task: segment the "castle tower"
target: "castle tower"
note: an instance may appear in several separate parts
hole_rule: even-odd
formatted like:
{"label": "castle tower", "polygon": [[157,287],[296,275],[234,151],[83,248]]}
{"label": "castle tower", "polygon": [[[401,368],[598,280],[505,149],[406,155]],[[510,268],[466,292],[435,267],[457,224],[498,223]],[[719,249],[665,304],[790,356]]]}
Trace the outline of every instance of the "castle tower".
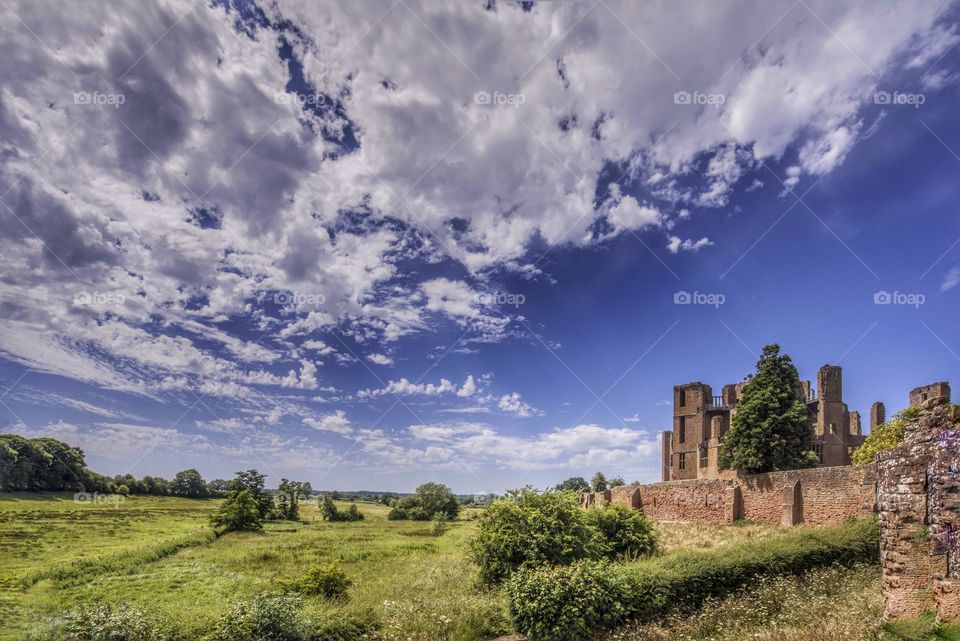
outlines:
{"label": "castle tower", "polygon": [[878,427],[886,422],[885,406],[884,403],[878,401],[873,403],[870,410],[870,433],[874,432]]}
{"label": "castle tower", "polygon": [[929,385],[915,388],[909,392],[909,403],[911,407],[916,406],[921,406],[929,402],[940,400],[950,401],[951,394],[950,390],[950,386],[948,382],[938,382]]}
{"label": "castle tower", "polygon": [[861,414],[857,411],[851,411],[849,414],[849,436],[862,436]]}
{"label": "castle tower", "polygon": [[842,397],[842,368],[834,365],[825,365],[818,370],[817,383],[819,394],[814,435],[814,443],[823,466],[837,466],[849,464],[848,442],[850,433],[850,416]]}

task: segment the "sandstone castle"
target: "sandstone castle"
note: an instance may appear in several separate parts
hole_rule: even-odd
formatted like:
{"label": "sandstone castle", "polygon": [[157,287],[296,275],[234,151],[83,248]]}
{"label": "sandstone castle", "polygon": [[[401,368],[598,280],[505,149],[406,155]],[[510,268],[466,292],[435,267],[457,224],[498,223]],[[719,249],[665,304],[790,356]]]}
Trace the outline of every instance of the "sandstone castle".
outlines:
{"label": "sandstone castle", "polygon": [[[673,394],[673,431],[663,431],[662,480],[733,478],[734,471],[721,471],[717,465],[721,440],[729,429],[744,388],[750,381],[740,383],[723,385],[721,396],[713,396],[712,387],[699,381],[675,386]],[[798,398],[804,402],[809,412],[814,448],[821,465],[826,467],[850,465],[852,452],[864,442],[860,412],[849,410],[843,400],[842,385],[842,368],[834,365],[825,365],[818,370],[816,388],[811,387],[810,381],[802,381],[796,392]],[[877,401],[870,409],[870,431],[885,422],[885,406]],[[913,391],[931,398],[944,396],[943,382]]]}
{"label": "sandstone castle", "polygon": [[[885,618],[910,617],[932,610],[941,621],[960,622],[960,427],[960,409],[950,404],[950,385],[943,381],[909,391],[910,419],[899,447],[880,453],[871,464],[850,466],[851,453],[864,442],[858,413],[849,411],[842,398],[841,368],[828,365],[819,369],[816,392],[804,381],[796,392],[810,412],[810,425],[820,467],[748,475],[736,470],[719,471],[717,460],[720,439],[727,432],[745,383],[724,386],[722,395],[714,398],[710,386],[697,382],[674,387],[674,429],[663,433],[663,483],[625,485],[581,496],[584,508],[614,503],[643,511],[656,521],[727,523],[743,520],[788,526],[836,524],[848,519],[879,515]],[[870,419],[871,431],[885,421],[883,404],[873,403]]]}

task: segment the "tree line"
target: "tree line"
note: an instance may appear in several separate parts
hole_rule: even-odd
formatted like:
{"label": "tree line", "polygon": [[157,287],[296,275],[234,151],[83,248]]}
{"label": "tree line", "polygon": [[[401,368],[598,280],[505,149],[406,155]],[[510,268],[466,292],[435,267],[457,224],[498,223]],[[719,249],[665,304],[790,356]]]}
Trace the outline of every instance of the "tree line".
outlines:
{"label": "tree line", "polygon": [[196,469],[181,470],[170,480],[157,476],[145,476],[139,479],[128,473],[111,477],[94,472],[86,466],[82,449],[52,438],[28,438],[13,434],[0,435],[0,491],[45,491],[94,492],[108,494],[170,496],[196,498],[221,498],[230,494],[232,481],[217,479],[207,482]]}

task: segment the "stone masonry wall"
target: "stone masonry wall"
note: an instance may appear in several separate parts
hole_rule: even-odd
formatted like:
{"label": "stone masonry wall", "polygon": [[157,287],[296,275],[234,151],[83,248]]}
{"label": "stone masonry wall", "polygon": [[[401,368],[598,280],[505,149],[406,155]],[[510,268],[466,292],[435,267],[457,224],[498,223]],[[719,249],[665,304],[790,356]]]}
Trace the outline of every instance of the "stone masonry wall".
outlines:
{"label": "stone masonry wall", "polygon": [[878,456],[878,498],[881,534],[881,562],[883,570],[885,617],[892,618],[916,616],[927,610],[935,610],[942,621],[960,621],[960,544],[957,534],[960,529],[960,425],[954,422],[951,408],[947,403],[928,408],[918,419],[909,425],[902,446]]}
{"label": "stone masonry wall", "polygon": [[[875,483],[874,465],[810,469],[739,476],[731,480],[708,479],[673,481],[645,485],[617,487],[610,491],[610,502],[642,509],[652,519],[662,521],[721,523],[744,519],[767,523],[792,525],[801,522],[816,524],[835,524],[852,517],[868,516],[874,511]],[[604,501],[600,493],[584,495],[584,505],[599,505]],[[785,517],[785,505],[790,516]]]}

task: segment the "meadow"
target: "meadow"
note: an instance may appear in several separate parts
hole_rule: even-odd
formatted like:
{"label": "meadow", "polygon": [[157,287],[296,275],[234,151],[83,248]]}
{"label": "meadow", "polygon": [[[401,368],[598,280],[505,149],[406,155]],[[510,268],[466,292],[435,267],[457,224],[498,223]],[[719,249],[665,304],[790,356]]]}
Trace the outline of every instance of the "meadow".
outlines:
{"label": "meadow", "polygon": [[[119,503],[76,503],[69,494],[0,494],[0,641],[43,637],[65,611],[90,603],[129,603],[160,621],[175,638],[194,639],[203,635],[237,600],[279,589],[315,564],[337,563],[353,583],[346,601],[307,597],[307,615],[327,628],[329,637],[365,636],[369,639],[479,641],[510,633],[511,627],[503,590],[479,588],[466,544],[476,530],[476,509],[469,509],[440,536],[433,536],[430,523],[386,520],[387,507],[375,503],[357,502],[366,520],[350,523],[322,522],[313,501],[302,503],[302,522],[268,522],[263,533],[231,533],[216,540],[207,521],[221,501],[160,497],[130,497]],[[624,627],[612,635],[625,641],[680,639],[833,639],[879,634],[879,568],[861,567],[850,569],[828,568],[803,577],[766,580],[743,594],[709,604],[697,615],[671,618],[655,625]],[[747,523],[728,526],[658,524],[665,555],[684,550],[710,550],[782,536],[784,529]],[[824,633],[824,626],[846,632],[843,637]]]}

